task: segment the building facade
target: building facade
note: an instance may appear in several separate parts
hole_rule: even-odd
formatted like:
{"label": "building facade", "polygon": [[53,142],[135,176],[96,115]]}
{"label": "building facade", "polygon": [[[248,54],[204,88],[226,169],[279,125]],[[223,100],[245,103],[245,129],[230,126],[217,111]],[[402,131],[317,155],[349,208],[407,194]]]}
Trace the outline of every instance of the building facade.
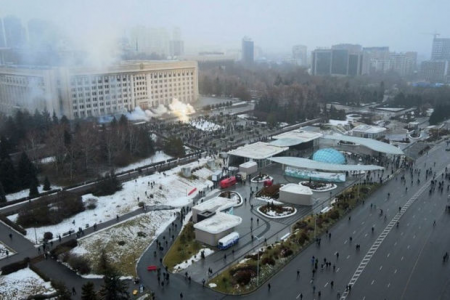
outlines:
{"label": "building facade", "polygon": [[420,72],[421,78],[434,83],[446,83],[450,81],[448,69],[449,62],[445,60],[438,61],[434,61],[430,60],[431,61],[423,61],[421,64],[421,68]]}
{"label": "building facade", "polygon": [[246,37],[245,36],[242,40],[242,61],[247,64],[252,64],[254,61],[254,43],[250,38]]}
{"label": "building facade", "polygon": [[302,66],[304,67],[308,65],[307,58],[307,46],[301,45],[294,45],[292,49],[292,56],[293,60],[298,66]]}
{"label": "building facade", "polygon": [[104,115],[129,111],[139,106],[144,110],[161,104],[167,105],[175,98],[182,102],[187,103],[196,101],[198,97],[198,70],[197,63],[192,61],[172,62],[135,61],[123,63],[105,68],[76,67],[46,68],[6,67],[0,68],[0,111],[10,114],[19,109],[26,109],[31,112],[46,109],[60,116],[65,115],[70,119]]}
{"label": "building facade", "polygon": [[446,60],[450,61],[450,38],[435,38],[433,39],[431,60]]}
{"label": "building facade", "polygon": [[353,49],[347,49],[333,46],[333,49],[317,49],[312,52],[312,75],[317,75],[349,76],[361,76],[363,59],[361,52]]}

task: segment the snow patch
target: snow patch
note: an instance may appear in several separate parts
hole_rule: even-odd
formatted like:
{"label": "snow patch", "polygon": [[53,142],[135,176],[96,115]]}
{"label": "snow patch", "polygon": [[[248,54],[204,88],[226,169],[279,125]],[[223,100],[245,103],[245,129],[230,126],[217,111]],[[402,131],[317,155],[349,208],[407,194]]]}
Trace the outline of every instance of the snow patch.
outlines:
{"label": "snow patch", "polygon": [[0,277],[0,299],[26,299],[30,296],[41,294],[50,294],[56,292],[51,285],[50,282],[46,282],[34,272],[30,268],[26,268],[7,275],[5,275]]}
{"label": "snow patch", "polygon": [[195,262],[199,261],[201,258],[201,252],[204,251],[204,253],[205,257],[206,257],[214,253],[214,251],[208,248],[201,248],[198,253],[194,255],[190,258],[184,262],[181,263],[175,266],[174,267],[174,272],[179,272],[187,268],[192,264]]}

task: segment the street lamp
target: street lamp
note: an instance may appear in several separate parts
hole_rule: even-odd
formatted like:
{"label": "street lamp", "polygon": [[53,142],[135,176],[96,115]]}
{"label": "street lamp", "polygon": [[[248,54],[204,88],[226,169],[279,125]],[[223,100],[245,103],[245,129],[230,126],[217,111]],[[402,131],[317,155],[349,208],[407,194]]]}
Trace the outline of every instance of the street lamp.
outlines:
{"label": "street lamp", "polygon": [[314,223],[314,240],[316,240],[316,228],[317,220],[316,213],[315,215],[313,211]]}
{"label": "street lamp", "polygon": [[[258,246],[257,252],[258,250],[257,257],[257,286],[259,286],[259,264],[260,256],[259,252],[260,254],[260,249]],[[265,237],[263,236],[264,237],[259,237],[255,236],[255,238],[259,241]]]}

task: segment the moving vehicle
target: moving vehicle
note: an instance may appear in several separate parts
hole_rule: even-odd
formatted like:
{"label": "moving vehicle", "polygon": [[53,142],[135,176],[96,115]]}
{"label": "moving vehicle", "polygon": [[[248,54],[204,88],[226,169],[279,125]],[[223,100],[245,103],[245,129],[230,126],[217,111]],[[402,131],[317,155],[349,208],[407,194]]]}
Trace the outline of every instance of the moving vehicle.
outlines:
{"label": "moving vehicle", "polygon": [[221,250],[225,250],[238,243],[240,236],[238,232],[232,232],[219,240],[218,243],[218,248]]}
{"label": "moving vehicle", "polygon": [[220,187],[223,189],[230,187],[236,184],[237,180],[236,182],[236,177],[234,176],[227,178],[220,181]]}

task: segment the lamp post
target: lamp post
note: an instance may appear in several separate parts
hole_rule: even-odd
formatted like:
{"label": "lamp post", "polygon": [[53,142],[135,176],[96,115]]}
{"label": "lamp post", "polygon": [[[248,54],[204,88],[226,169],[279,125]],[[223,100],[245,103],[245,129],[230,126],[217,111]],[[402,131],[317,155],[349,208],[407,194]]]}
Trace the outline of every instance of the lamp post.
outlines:
{"label": "lamp post", "polygon": [[316,238],[316,227],[317,221],[316,223],[317,219],[316,214],[313,213],[314,221],[314,241]]}
{"label": "lamp post", "polygon": [[[260,249],[258,246],[257,252],[258,250],[257,257],[257,286],[259,286],[259,266],[260,256],[259,252],[260,254]],[[265,237],[259,237],[255,236],[255,238],[259,241]]]}

